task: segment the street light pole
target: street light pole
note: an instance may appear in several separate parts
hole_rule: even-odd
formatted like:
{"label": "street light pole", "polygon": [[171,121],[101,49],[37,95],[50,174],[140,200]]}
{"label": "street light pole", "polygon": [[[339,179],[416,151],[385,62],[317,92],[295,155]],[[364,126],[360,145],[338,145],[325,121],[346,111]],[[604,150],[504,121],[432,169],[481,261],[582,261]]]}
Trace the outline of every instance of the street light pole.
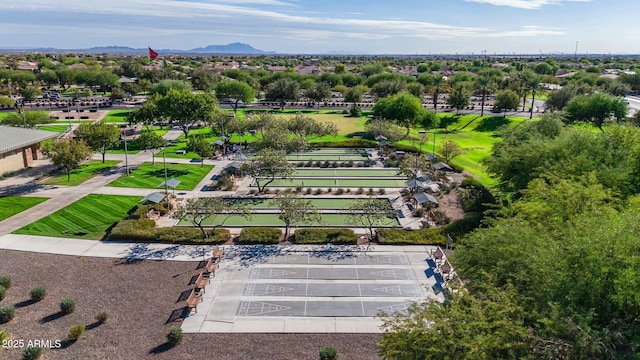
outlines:
{"label": "street light pole", "polygon": [[128,158],[128,154],[127,141],[126,136],[127,138],[127,130],[125,126],[123,138],[124,139],[125,157],[125,168],[127,177],[129,175]]}

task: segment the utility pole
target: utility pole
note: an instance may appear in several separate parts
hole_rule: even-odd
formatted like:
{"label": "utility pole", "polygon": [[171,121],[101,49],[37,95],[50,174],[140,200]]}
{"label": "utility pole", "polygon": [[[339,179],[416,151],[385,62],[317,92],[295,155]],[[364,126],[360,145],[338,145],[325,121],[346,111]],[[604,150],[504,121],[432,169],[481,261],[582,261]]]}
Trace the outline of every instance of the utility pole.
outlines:
{"label": "utility pole", "polygon": [[127,177],[129,175],[128,158],[127,138],[127,129],[125,126],[123,138],[124,139],[125,157],[125,167]]}
{"label": "utility pole", "polygon": [[578,45],[579,41],[576,41],[575,51],[574,53],[574,57],[577,61],[577,57]]}
{"label": "utility pole", "polygon": [[167,176],[166,159],[165,155],[165,151],[163,151],[163,160],[165,184],[165,196],[167,207],[168,209],[169,207],[169,200],[168,187],[167,180],[168,182]]}

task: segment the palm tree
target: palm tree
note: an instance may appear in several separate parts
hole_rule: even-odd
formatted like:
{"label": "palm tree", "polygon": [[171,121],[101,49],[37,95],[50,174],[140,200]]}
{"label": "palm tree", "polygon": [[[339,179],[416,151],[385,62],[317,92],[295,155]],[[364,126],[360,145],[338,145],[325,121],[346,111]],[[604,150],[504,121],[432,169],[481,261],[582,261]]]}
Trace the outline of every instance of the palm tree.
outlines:
{"label": "palm tree", "polygon": [[537,74],[532,74],[532,75],[528,77],[526,84],[527,84],[527,90],[532,92],[532,105],[530,111],[530,119],[532,119],[533,112],[533,108],[535,103],[535,98],[536,92],[540,87],[540,83],[541,79],[540,76],[536,75]]}
{"label": "palm tree", "polygon": [[475,84],[476,90],[482,94],[481,103],[481,116],[483,116],[486,96],[489,93],[493,91],[493,80],[490,76],[484,75],[477,78]]}
{"label": "palm tree", "polygon": [[437,109],[437,105],[438,99],[440,92],[445,90],[447,86],[447,79],[441,75],[437,74],[432,77],[429,86],[433,96],[434,110],[435,112]]}

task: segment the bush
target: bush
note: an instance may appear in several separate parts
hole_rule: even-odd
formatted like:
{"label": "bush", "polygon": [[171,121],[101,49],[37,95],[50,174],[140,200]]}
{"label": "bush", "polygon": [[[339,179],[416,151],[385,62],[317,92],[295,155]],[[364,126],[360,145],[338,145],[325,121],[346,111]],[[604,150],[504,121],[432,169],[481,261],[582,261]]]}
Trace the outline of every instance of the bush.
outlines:
{"label": "bush", "polygon": [[316,188],[315,194],[319,195],[322,194],[322,191],[319,187],[317,190]]}
{"label": "bush", "polygon": [[302,186],[296,186],[295,191],[297,193],[301,193],[302,191]]}
{"label": "bush", "polygon": [[103,324],[107,321],[108,317],[108,313],[106,312],[100,312],[95,318],[95,319],[99,324]]}
{"label": "bush", "polygon": [[322,360],[336,360],[337,358],[337,352],[335,348],[331,347],[325,347],[324,349],[320,350],[319,355],[319,359]]}
{"label": "bush", "polygon": [[15,307],[12,305],[6,305],[1,307],[0,308],[0,324],[3,324],[8,322],[12,320],[15,316]]}
{"label": "bush", "polygon": [[312,193],[312,189],[310,188],[306,188],[306,191],[305,191],[307,195],[310,195]]}
{"label": "bush", "polygon": [[424,229],[409,231],[398,229],[377,229],[376,232],[379,244],[394,245],[439,245],[443,246],[446,245],[446,241],[445,228],[427,228],[429,229]]}
{"label": "bush", "polygon": [[325,244],[329,243],[334,244],[357,244],[358,236],[350,229],[319,229],[314,228],[310,229],[299,229],[295,231],[295,242],[299,244]]}
{"label": "bush", "polygon": [[378,142],[376,141],[364,139],[346,139],[348,140],[336,141],[332,141],[314,142],[311,144],[315,147],[328,148],[374,148],[378,146]]}
{"label": "bush", "polygon": [[23,354],[22,359],[25,360],[36,360],[41,358],[42,350],[42,348],[37,346],[28,346],[23,350]]}
{"label": "bush", "polygon": [[425,213],[425,209],[423,208],[414,208],[412,212],[412,215],[415,217],[419,217],[419,218],[423,217]]}
{"label": "bush", "polygon": [[75,300],[74,300],[70,298],[66,298],[61,301],[60,306],[61,312],[64,314],[70,314],[74,312],[75,310],[75,304],[76,306]]}
{"label": "bush", "polygon": [[4,299],[6,295],[6,288],[2,286],[0,286],[0,301]]}
{"label": "bush", "polygon": [[10,339],[10,335],[9,334],[6,330],[2,329],[0,329],[0,344],[2,344],[6,341]]}
{"label": "bush", "polygon": [[0,286],[4,287],[5,289],[9,289],[11,286],[11,278],[8,276],[0,276]]}
{"label": "bush", "polygon": [[239,236],[238,241],[239,244],[278,244],[282,233],[281,229],[272,228],[256,227],[254,228],[243,228]]}
{"label": "bush", "polygon": [[463,208],[465,212],[482,212],[487,209],[489,204],[495,204],[496,200],[494,196],[488,188],[483,185],[477,180],[470,177],[466,177],[459,186],[465,190],[460,192]]}
{"label": "bush", "polygon": [[379,191],[379,195],[385,195],[386,193],[385,189],[384,188],[380,188]]}
{"label": "bush", "polygon": [[363,194],[364,192],[363,188],[361,187],[359,188],[358,189],[356,193],[359,195]]}
{"label": "bush", "polygon": [[342,195],[344,193],[344,189],[342,188],[338,188],[336,192],[336,195]]}
{"label": "bush", "polygon": [[42,300],[46,297],[46,289],[41,286],[37,286],[39,287],[34,287],[30,292],[30,297],[32,301],[37,302],[41,301]]}
{"label": "bush", "polygon": [[439,210],[436,210],[432,212],[432,213],[434,220],[434,222],[438,225],[446,225],[450,223],[451,219],[443,212]]}
{"label": "bush", "polygon": [[329,189],[328,187],[326,192],[329,194],[333,193],[332,192],[332,188],[329,187]]}
{"label": "bush", "polygon": [[155,228],[155,221],[147,219],[141,219],[137,220],[123,220],[117,223],[111,230],[107,238],[111,241],[128,241],[158,243],[205,244],[219,244],[227,242],[230,238],[230,234],[228,230],[224,229],[218,229],[208,232],[209,237],[205,239],[202,238],[202,234],[199,229],[188,227]]}
{"label": "bush", "polygon": [[166,336],[168,344],[173,347],[181,343],[183,338],[183,334],[181,328],[177,326],[172,326],[169,330]]}
{"label": "bush", "polygon": [[373,196],[375,193],[373,189],[374,188],[369,188],[368,192],[367,193],[368,195]]}
{"label": "bush", "polygon": [[69,330],[69,339],[73,341],[77,341],[82,335],[85,331],[87,327],[83,324],[79,325],[72,326]]}

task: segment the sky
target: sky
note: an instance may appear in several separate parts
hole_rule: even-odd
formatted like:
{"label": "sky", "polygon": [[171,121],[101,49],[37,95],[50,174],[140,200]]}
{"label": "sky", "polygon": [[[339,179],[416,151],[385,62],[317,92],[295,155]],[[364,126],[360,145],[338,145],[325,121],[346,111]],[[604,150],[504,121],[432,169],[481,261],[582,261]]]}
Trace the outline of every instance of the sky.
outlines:
{"label": "sky", "polygon": [[573,54],[576,50],[582,54],[640,54],[640,32],[637,27],[640,0],[312,0],[19,0],[0,0],[3,20],[0,24],[0,48],[26,48],[49,47],[64,49],[75,49],[99,46],[124,46],[143,48],[188,50],[192,48],[241,42],[262,50],[299,54],[344,53],[353,54],[541,54],[556,53]]}

